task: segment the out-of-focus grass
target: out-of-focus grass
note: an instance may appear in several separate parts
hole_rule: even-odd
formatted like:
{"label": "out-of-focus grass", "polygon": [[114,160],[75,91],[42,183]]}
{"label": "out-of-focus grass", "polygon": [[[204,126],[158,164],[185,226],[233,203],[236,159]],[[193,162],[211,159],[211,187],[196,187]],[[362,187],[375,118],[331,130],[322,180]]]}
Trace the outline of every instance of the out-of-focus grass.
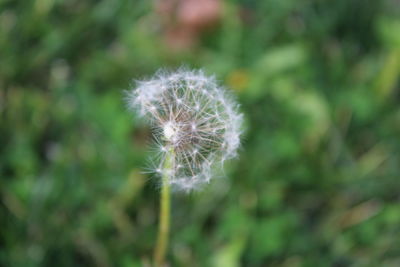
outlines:
{"label": "out-of-focus grass", "polygon": [[[201,31],[174,24],[149,1],[55,1],[51,0],[21,1],[2,0],[0,6],[0,264],[7,266],[142,266],[150,261],[155,241],[159,193],[151,177],[140,172],[146,163],[150,130],[126,111],[123,91],[129,88],[133,78],[146,77],[160,67],[177,67],[183,63],[216,74],[219,80],[236,93],[246,117],[246,127],[240,158],[227,166],[227,178],[218,179],[202,192],[173,196],[172,231],[168,262],[175,266],[400,266],[400,139],[399,79],[400,69],[400,7],[396,1],[341,0],[337,1],[224,1],[218,18]],[[176,34],[177,29],[188,32]]]}

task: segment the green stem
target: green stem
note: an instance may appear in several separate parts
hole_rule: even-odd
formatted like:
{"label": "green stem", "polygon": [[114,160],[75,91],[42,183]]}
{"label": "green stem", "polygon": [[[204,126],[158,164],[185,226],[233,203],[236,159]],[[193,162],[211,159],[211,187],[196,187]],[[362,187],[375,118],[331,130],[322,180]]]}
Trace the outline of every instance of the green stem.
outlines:
{"label": "green stem", "polygon": [[[169,180],[170,178],[167,171],[164,175],[163,173],[162,181],[160,201],[159,227],[157,241],[154,254],[154,266],[159,267],[163,266],[166,253],[167,249],[169,235],[170,221],[170,189]],[[171,170],[173,163],[173,151],[167,153],[166,159],[164,165],[164,170]]]}

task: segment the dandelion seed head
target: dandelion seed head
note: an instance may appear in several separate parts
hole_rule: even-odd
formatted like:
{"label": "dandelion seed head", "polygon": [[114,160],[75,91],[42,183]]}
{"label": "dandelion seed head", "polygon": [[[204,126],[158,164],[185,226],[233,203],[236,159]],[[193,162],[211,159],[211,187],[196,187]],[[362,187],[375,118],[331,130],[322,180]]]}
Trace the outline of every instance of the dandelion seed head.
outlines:
{"label": "dandelion seed head", "polygon": [[[155,171],[161,175],[170,175],[169,183],[177,189],[188,191],[199,188],[203,184],[209,183],[215,171],[225,160],[235,157],[240,143],[242,116],[238,111],[238,106],[228,92],[217,84],[214,77],[207,76],[200,70],[193,70],[181,69],[173,73],[160,71],[151,79],[137,82],[136,88],[129,92],[128,99],[129,106],[150,122],[155,130],[154,135],[159,148],[160,159]],[[173,158],[171,167],[166,168],[164,163],[167,156],[172,150]]]}

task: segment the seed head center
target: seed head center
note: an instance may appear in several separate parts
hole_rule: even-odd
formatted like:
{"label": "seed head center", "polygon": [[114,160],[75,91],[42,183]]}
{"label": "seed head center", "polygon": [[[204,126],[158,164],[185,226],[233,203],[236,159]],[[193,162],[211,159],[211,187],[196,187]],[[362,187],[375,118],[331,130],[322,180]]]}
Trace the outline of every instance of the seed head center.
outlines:
{"label": "seed head center", "polygon": [[177,127],[172,123],[174,122],[168,122],[164,124],[163,131],[165,138],[169,141],[173,141],[175,139],[177,132]]}

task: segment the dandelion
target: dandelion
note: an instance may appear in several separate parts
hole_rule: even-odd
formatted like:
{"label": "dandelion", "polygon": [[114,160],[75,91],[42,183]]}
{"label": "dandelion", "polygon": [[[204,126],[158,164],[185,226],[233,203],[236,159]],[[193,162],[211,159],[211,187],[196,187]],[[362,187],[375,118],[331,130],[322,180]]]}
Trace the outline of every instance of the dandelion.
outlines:
{"label": "dandelion", "polygon": [[152,79],[138,82],[137,87],[128,94],[128,105],[136,111],[151,124],[157,148],[158,160],[155,165],[154,171],[162,177],[159,232],[154,257],[154,266],[162,266],[165,256],[169,229],[170,187],[180,190],[187,191],[198,189],[203,185],[209,183],[215,174],[216,169],[220,169],[225,161],[235,156],[240,143],[242,116],[238,111],[238,106],[227,91],[216,83],[215,78],[207,76],[200,70],[189,70],[181,68],[176,72],[159,71]]}
{"label": "dandelion", "polygon": [[202,71],[189,71],[185,69],[181,69],[176,72],[170,73],[163,71],[158,72],[153,79],[138,82],[137,88],[129,93],[128,101],[131,108],[136,110],[151,123],[160,160],[156,164],[155,170],[162,175],[169,174],[168,182],[174,189],[187,191],[198,189],[201,185],[209,183],[213,176],[214,171],[222,166],[224,161],[235,156],[239,143],[240,131],[242,116],[237,110],[237,106],[228,92],[223,88],[217,85],[214,77],[205,76]]}

